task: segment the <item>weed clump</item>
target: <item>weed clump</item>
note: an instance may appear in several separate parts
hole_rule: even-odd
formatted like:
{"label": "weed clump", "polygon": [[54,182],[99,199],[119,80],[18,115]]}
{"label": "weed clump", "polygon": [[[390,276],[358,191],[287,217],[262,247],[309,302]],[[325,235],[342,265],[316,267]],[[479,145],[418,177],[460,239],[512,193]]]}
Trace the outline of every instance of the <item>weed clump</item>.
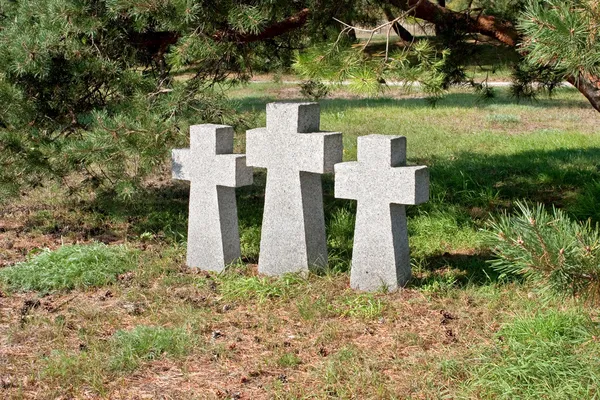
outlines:
{"label": "weed clump", "polygon": [[600,234],[597,226],[593,227],[589,221],[583,224],[573,220],[560,210],[553,208],[551,213],[547,212],[542,204],[530,208],[526,203],[516,202],[520,214],[513,216],[503,215],[489,222],[488,241],[496,258],[489,263],[504,275],[519,275],[537,284],[541,291],[564,296],[580,296],[592,301],[598,301],[600,297]]}
{"label": "weed clump", "polygon": [[123,246],[108,246],[101,243],[96,243],[89,245],[70,245],[64,246],[55,251],[46,250],[26,261],[0,270],[0,284],[5,285],[9,290],[18,291],[36,291],[44,293],[60,290],[69,290],[103,286],[115,282],[119,274],[132,270],[137,266],[138,252]]}

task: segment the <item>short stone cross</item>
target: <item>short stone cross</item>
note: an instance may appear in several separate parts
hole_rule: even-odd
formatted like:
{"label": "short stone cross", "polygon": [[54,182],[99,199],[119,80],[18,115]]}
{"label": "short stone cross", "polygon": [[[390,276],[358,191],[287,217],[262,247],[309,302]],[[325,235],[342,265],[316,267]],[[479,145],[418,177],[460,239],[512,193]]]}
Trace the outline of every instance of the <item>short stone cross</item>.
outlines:
{"label": "short stone cross", "polygon": [[259,260],[259,272],[270,275],[280,275],[287,272],[303,272],[314,266],[319,267],[327,264],[327,256],[321,174],[333,171],[334,165],[342,160],[342,133],[319,132],[320,118],[320,111],[318,103],[272,103],[267,105],[267,127],[249,130],[246,137],[247,163],[252,166],[267,168],[267,176]]}
{"label": "short stone cross", "polygon": [[190,127],[190,149],[173,149],[172,154],[172,174],[174,179],[190,181],[187,259],[187,265],[205,270],[222,271],[226,265],[240,257],[240,245],[235,188],[253,183],[253,169],[246,166],[246,159],[244,155],[232,154],[234,130],[230,127],[223,125],[204,124]]}
{"label": "short stone cross", "polygon": [[384,287],[391,291],[405,285],[411,276],[405,205],[427,202],[429,195],[429,178],[427,166],[406,166],[406,138],[401,136],[369,135],[358,138],[358,161],[341,163],[335,166],[335,197],[358,200],[351,271],[351,287],[355,289],[374,291]]}

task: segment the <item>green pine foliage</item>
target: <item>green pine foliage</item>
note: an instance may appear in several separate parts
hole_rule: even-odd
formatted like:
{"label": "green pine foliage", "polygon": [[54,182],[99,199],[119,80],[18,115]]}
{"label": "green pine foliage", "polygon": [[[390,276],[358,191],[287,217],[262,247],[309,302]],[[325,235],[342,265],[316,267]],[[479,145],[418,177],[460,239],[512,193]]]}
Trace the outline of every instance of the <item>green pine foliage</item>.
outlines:
{"label": "green pine foliage", "polygon": [[[134,0],[42,0],[36,1],[0,0],[0,127],[0,198],[23,187],[41,185],[49,178],[61,179],[73,189],[92,186],[116,191],[121,196],[128,197],[141,181],[167,161],[172,148],[186,145],[188,125],[207,122],[245,126],[246,120],[222,94],[226,84],[246,81],[253,69],[279,68],[290,62],[293,49],[304,46],[317,31],[322,41],[331,31],[331,15],[354,18],[358,4],[339,9],[340,1],[307,1],[299,4],[282,1]],[[261,41],[243,41],[244,35],[256,34],[305,8],[322,11],[327,19],[314,17],[306,28]]]}
{"label": "green pine foliage", "polygon": [[333,44],[317,46],[301,52],[297,52],[293,66],[294,70],[301,76],[308,80],[315,81],[320,81],[324,80],[334,84],[340,84],[345,81],[349,83],[348,87],[355,92],[374,95],[386,89],[385,82],[390,81],[405,81],[408,89],[413,83],[419,83],[426,94],[434,101],[440,98],[445,94],[447,87],[447,76],[445,70],[446,62],[450,52],[446,50],[438,50],[429,40],[419,40],[406,48],[399,50],[370,54],[354,46],[351,41],[342,39]]}
{"label": "green pine foliage", "polygon": [[137,267],[138,257],[137,252],[124,246],[109,246],[99,243],[88,245],[66,245],[54,251],[46,250],[26,261],[0,270],[0,284],[14,291],[36,291],[44,293],[60,290],[82,289],[103,286],[117,281],[118,275],[132,270]]}
{"label": "green pine foliage", "polygon": [[521,276],[537,285],[541,292],[563,296],[581,296],[591,301],[600,301],[600,231],[589,222],[583,224],[570,219],[563,211],[554,208],[550,214],[541,204],[531,207],[524,203],[516,203],[519,213],[513,216],[503,215],[493,220],[489,225],[488,241],[496,258],[490,262],[492,266],[503,274]]}
{"label": "green pine foliage", "polygon": [[600,23],[600,4],[595,0],[581,0],[571,1],[549,0],[529,0],[525,11],[519,19],[519,27],[525,36],[521,49],[529,63],[533,65],[548,67],[564,76],[568,74],[579,76],[586,73],[595,76],[600,76],[600,32],[598,28]]}

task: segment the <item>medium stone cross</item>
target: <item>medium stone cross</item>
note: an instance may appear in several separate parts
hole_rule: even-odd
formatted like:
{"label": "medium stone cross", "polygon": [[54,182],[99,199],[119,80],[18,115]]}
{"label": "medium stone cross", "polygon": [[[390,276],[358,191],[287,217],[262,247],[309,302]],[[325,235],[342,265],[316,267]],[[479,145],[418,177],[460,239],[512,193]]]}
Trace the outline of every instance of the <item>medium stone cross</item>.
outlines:
{"label": "medium stone cross", "polygon": [[246,166],[246,156],[232,153],[234,131],[230,126],[209,124],[190,126],[190,149],[173,149],[172,154],[172,174],[174,179],[190,180],[190,189],[187,256],[187,266],[198,267],[205,270],[222,271],[226,265],[240,257],[240,245],[235,188],[253,183],[253,169]]}
{"label": "medium stone cross", "polygon": [[423,203],[429,199],[429,177],[427,167],[423,166],[406,167],[406,138],[401,136],[369,135],[358,138],[358,161],[341,163],[335,166],[335,197],[358,200],[351,271],[351,287],[355,289],[374,291],[384,287],[391,291],[405,285],[411,276],[405,205]]}
{"label": "medium stone cross", "polygon": [[259,272],[270,275],[280,275],[287,272],[307,271],[312,266],[325,266],[327,262],[327,253],[321,179],[321,174],[333,171],[334,164],[340,162],[342,157],[342,133],[319,132],[320,118],[320,111],[318,103],[272,103],[267,105],[267,127],[249,130],[246,137],[247,163],[252,166],[267,168],[267,176],[259,261]]}

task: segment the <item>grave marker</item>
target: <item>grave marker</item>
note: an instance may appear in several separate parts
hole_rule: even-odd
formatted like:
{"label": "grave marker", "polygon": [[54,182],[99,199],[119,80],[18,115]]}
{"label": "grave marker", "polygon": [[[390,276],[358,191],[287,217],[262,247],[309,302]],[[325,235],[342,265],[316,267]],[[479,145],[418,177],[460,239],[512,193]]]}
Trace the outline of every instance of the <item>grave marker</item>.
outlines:
{"label": "grave marker", "polygon": [[341,163],[335,166],[335,197],[358,200],[351,270],[351,288],[374,292],[384,286],[389,290],[394,290],[405,285],[411,276],[405,205],[423,203],[429,199],[429,174],[426,166],[406,166],[406,138],[401,136],[370,135],[358,137],[358,161]]}
{"label": "grave marker", "polygon": [[334,164],[340,162],[342,157],[342,137],[340,133],[319,132],[320,118],[320,111],[318,103],[272,103],[267,105],[267,127],[249,130],[246,138],[247,162],[250,166],[267,168],[267,176],[259,261],[259,272],[270,275],[280,275],[287,272],[307,271],[311,266],[324,266],[327,262],[327,254],[321,178],[320,174],[332,172]]}
{"label": "grave marker", "polygon": [[253,180],[253,169],[246,166],[246,156],[232,153],[234,132],[231,127],[223,125],[204,124],[190,127],[190,149],[173,149],[172,154],[172,175],[174,179],[190,181],[190,189],[187,258],[187,265],[205,270],[222,271],[226,265],[240,257],[240,247],[235,188],[252,184]]}

